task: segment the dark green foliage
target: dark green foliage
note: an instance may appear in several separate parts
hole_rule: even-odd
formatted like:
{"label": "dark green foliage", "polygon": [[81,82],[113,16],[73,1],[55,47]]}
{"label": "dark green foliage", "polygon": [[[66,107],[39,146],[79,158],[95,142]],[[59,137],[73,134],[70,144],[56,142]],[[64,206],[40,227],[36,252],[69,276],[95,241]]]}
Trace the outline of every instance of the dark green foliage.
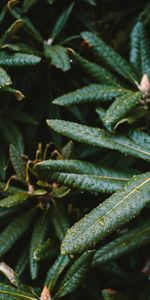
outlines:
{"label": "dark green foliage", "polygon": [[150,242],[150,223],[149,219],[150,201],[150,53],[150,32],[149,1],[89,0],[72,1],[46,0],[1,1],[0,11],[0,176],[0,300],[48,300],[61,298],[68,300],[78,299],[97,300],[149,300],[150,290],[149,286],[150,266],[149,250]]}

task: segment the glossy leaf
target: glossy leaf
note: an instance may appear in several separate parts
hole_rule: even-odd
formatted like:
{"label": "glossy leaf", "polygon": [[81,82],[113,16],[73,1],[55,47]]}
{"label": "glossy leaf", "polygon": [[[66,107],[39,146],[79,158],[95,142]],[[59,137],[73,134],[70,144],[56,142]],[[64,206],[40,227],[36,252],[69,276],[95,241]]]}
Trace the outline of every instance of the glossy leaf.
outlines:
{"label": "glossy leaf", "polygon": [[1,67],[0,68],[0,88],[10,85],[12,83],[11,79],[4,69]]}
{"label": "glossy leaf", "polygon": [[67,49],[61,46],[55,45],[57,46],[49,46],[49,45],[45,43],[44,45],[44,49],[45,57],[49,60],[50,60],[51,65],[53,65],[57,68],[62,70],[64,72],[69,70],[70,68],[70,62],[69,57],[67,51]]}
{"label": "glossy leaf", "polygon": [[69,263],[70,261],[70,260],[69,256],[64,256],[60,254],[57,258],[53,265],[50,268],[47,274],[47,275],[46,279],[45,284],[48,288],[50,292],[52,292],[61,274]]}
{"label": "glossy leaf", "polygon": [[12,222],[10,222],[0,235],[0,256],[3,256],[14,244],[24,233],[27,230],[35,212],[36,211],[29,211],[28,213],[26,212],[25,214],[19,215],[19,217],[14,218]]}
{"label": "glossy leaf", "polygon": [[9,54],[7,52],[1,51],[0,54],[0,65],[3,66],[15,67],[26,66],[30,66],[38,64],[40,62],[41,58],[32,54],[19,53]]}
{"label": "glossy leaf", "polygon": [[111,242],[108,243],[97,250],[94,256],[92,265],[95,266],[100,266],[101,264],[105,264],[124,255],[129,253],[131,251],[140,247],[150,242],[150,222],[148,221],[143,224],[138,226],[134,229],[130,230],[126,233],[120,236],[116,239]]}
{"label": "glossy leaf", "polygon": [[77,53],[71,49],[69,49],[70,56],[74,59],[74,60],[83,70],[83,71],[97,82],[99,82],[103,84],[112,85],[118,86],[119,85],[118,81],[115,77],[114,75],[113,75],[108,71],[99,65],[88,60],[84,58]]}
{"label": "glossy leaf", "polygon": [[98,103],[105,102],[111,100],[113,100],[115,97],[123,95],[127,91],[124,89],[111,86],[95,84],[90,84],[92,85],[87,86],[69,93],[59,97],[54,100],[53,103],[56,104],[63,106],[68,106],[80,104],[85,103]]}
{"label": "glossy leaf", "polygon": [[60,34],[67,22],[71,14],[73,7],[74,4],[72,2],[62,13],[58,18],[51,33],[51,37],[53,41],[59,34]]}
{"label": "glossy leaf", "polygon": [[65,295],[70,293],[77,289],[80,285],[85,277],[85,276],[89,269],[90,265],[92,261],[93,255],[93,251],[89,251],[84,253],[78,258],[76,260],[71,266],[66,273],[61,283],[55,296],[55,298],[57,298],[65,296]]}
{"label": "glossy leaf", "polygon": [[[107,132],[104,130],[98,128],[92,127],[90,127],[67,121],[57,120],[47,120],[47,123],[53,130],[79,142],[89,144],[93,146],[97,146],[101,148],[106,148],[116,150],[120,152],[150,161],[150,151],[146,144],[144,145],[138,141],[132,140],[132,137],[124,135],[114,134],[112,135]],[[150,136],[146,135],[148,140]]]}
{"label": "glossy leaf", "polygon": [[10,159],[16,173],[18,179],[19,179],[24,182],[25,182],[26,178],[25,179],[26,175],[25,164],[21,156],[19,151],[18,150],[14,145],[10,145],[9,154],[10,152]]}
{"label": "glossy leaf", "polygon": [[116,123],[124,117],[140,104],[141,93],[140,92],[132,93],[129,92],[117,98],[113,103],[108,109],[106,112],[106,114],[104,120],[106,128],[111,129],[115,123]]}
{"label": "glossy leaf", "polygon": [[28,292],[23,291],[19,289],[17,289],[11,286],[5,285],[7,284],[0,283],[0,296],[1,300],[11,300],[9,299],[14,300],[24,300],[28,299],[29,300],[37,300],[37,298],[32,294]]}
{"label": "glossy leaf", "polygon": [[46,235],[48,227],[49,219],[49,212],[47,211],[44,213],[40,215],[42,216],[38,216],[38,218],[34,225],[33,231],[31,239],[30,252],[30,270],[32,279],[36,279],[38,275],[39,265],[35,258],[35,253],[38,247],[44,242]]}
{"label": "glossy leaf", "polygon": [[18,193],[11,195],[1,200],[0,201],[0,207],[5,207],[7,208],[19,205],[27,201],[31,195],[29,193],[25,192],[18,192]]}
{"label": "glossy leaf", "polygon": [[133,70],[129,63],[114,50],[110,47],[105,44],[101,39],[94,34],[89,32],[83,32],[81,35],[93,50],[93,52],[112,68],[114,70],[121,75],[127,79],[134,83],[137,83],[137,79],[136,75]]}
{"label": "glossy leaf", "polygon": [[78,253],[95,246],[100,240],[131,220],[140,213],[143,208],[147,205],[150,200],[150,173],[145,173],[145,174],[134,177],[125,186],[122,190],[118,191],[111,196],[74,225],[67,233],[65,238],[62,243],[61,250],[62,254]]}
{"label": "glossy leaf", "polygon": [[55,230],[56,234],[61,242],[64,237],[68,228],[70,227],[69,221],[65,210],[63,206],[60,202],[59,204],[53,206],[52,215],[51,220]]}

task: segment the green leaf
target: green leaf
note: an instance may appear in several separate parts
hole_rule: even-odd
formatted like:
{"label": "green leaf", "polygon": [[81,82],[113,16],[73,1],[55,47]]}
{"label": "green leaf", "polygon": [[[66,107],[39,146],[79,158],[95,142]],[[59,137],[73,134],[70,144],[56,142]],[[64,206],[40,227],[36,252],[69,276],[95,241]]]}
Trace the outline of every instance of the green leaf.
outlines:
{"label": "green leaf", "polygon": [[148,43],[148,39],[146,35],[144,25],[143,26],[142,22],[138,21],[135,25],[132,31],[131,36],[131,49],[130,60],[134,67],[136,71],[139,71],[140,69],[140,74],[142,78],[142,75],[147,74],[149,77],[150,79],[150,48]]}
{"label": "green leaf", "polygon": [[33,8],[31,7],[39,1],[37,0],[24,0],[23,3],[23,10],[24,12],[28,12],[30,8]]}
{"label": "green leaf", "polygon": [[64,237],[68,228],[70,227],[69,221],[64,207],[60,202],[59,204],[53,206],[52,214],[51,219],[51,221],[54,227],[56,234],[61,242]]}
{"label": "green leaf", "polygon": [[139,76],[142,77],[141,62],[141,54],[140,41],[141,35],[140,37],[141,26],[142,26],[141,22],[137,22],[133,28],[131,33],[130,42],[130,49],[131,47],[130,54],[130,62],[132,65],[135,71],[138,72]]}
{"label": "green leaf", "polygon": [[34,253],[34,259],[37,261],[44,261],[44,260],[52,258],[58,255],[59,251],[58,244],[58,242],[49,238],[44,242],[44,243],[38,246],[38,247]]}
{"label": "green leaf", "polygon": [[123,295],[119,293],[112,289],[104,289],[106,290],[102,290],[103,299],[106,300],[124,300],[126,299],[122,296]]}
{"label": "green leaf", "polygon": [[114,125],[115,124],[129,113],[140,104],[140,99],[142,95],[143,94],[139,92],[133,93],[134,92],[129,92],[117,98],[113,103],[108,109],[106,112],[105,118],[104,119],[104,123],[106,127],[106,128],[111,130]]}
{"label": "green leaf", "polygon": [[[106,148],[116,150],[120,152],[150,161],[150,151],[146,144],[139,143],[139,140],[136,142],[132,140],[132,136],[121,135],[117,134],[111,134],[107,132],[104,130],[98,128],[90,127],[67,121],[57,120],[47,120],[47,123],[53,130],[79,142],[89,144],[93,146],[97,146],[101,148]],[[148,140],[149,140],[150,136],[146,135]]]}
{"label": "green leaf", "polygon": [[77,289],[81,284],[87,273],[91,264],[93,256],[93,251],[90,251],[83,253],[80,257],[75,260],[75,261],[68,270],[64,276],[59,287],[58,286],[58,290],[56,293],[55,298],[57,298],[65,296],[65,295],[70,293]]}
{"label": "green leaf", "polygon": [[92,48],[93,52],[106,63],[114,70],[121,75],[132,82],[133,83],[137,84],[137,77],[129,63],[114,50],[110,47],[105,44],[101,39],[94,34],[89,32],[83,32],[81,35]]}
{"label": "green leaf", "polygon": [[35,210],[31,210],[33,211],[26,212],[25,214],[19,215],[19,217],[14,218],[12,222],[10,222],[0,235],[0,256],[2,257],[14,244],[24,233],[28,228],[32,219],[34,214],[35,214]]}
{"label": "green leaf", "polygon": [[22,154],[24,150],[24,146],[23,139],[22,135],[20,131],[12,121],[6,117],[5,117],[2,115],[0,119],[0,130],[1,138],[3,139],[7,146],[10,146],[10,144],[14,145],[20,152]]}
{"label": "green leaf", "polygon": [[83,70],[86,73],[97,82],[99,82],[103,84],[112,85],[119,86],[118,80],[116,79],[114,75],[113,75],[108,71],[102,67],[97,64],[87,60],[71,49],[69,49],[70,56],[74,59],[74,60]]}
{"label": "green leaf", "polygon": [[50,215],[49,217],[49,211],[47,211],[45,212],[40,216],[39,215],[37,220],[35,223],[31,239],[30,252],[29,258],[30,260],[30,269],[31,277],[33,280],[37,278],[39,269],[39,264],[35,258],[35,255],[36,251],[40,245],[44,242],[46,235],[48,227]]}
{"label": "green leaf", "polygon": [[51,65],[53,65],[57,68],[62,70],[63,72],[67,71],[71,68],[70,64],[70,60],[67,51],[67,49],[61,46],[55,45],[57,46],[49,46],[49,45],[45,43],[44,45],[44,49],[45,57],[49,60],[50,60]]}
{"label": "green leaf", "polygon": [[19,205],[27,201],[31,195],[29,193],[25,192],[19,192],[17,193],[16,193],[5,198],[1,200],[0,201],[0,207],[5,207],[7,208]]}
{"label": "green leaf", "polygon": [[68,106],[80,104],[85,103],[99,103],[111,100],[113,100],[115,97],[120,96],[128,92],[124,89],[111,86],[95,84],[91,84],[91,85],[81,88],[59,97],[54,100],[53,103],[56,104],[63,106]]}
{"label": "green leaf", "polygon": [[57,258],[53,265],[50,268],[48,272],[46,277],[45,284],[48,288],[50,292],[52,292],[61,274],[69,263],[71,259],[70,260],[69,256],[64,256],[60,254]]}
{"label": "green leaf", "polygon": [[70,229],[68,231],[65,238],[62,243],[61,247],[61,251],[63,255],[74,253],[78,253],[90,248],[96,245],[100,240],[131,220],[137,216],[150,200],[150,173],[146,173],[142,175],[135,176],[127,183],[123,189],[115,193],[94,209],[87,215],[79,221]]}
{"label": "green leaf", "polygon": [[[16,8],[13,7],[13,3],[12,2],[12,7],[8,9],[14,18],[18,20],[18,19],[23,21],[24,25],[24,28],[25,30],[30,36],[41,44],[43,44],[43,39],[40,33],[28,17],[22,14],[22,12],[18,7]],[[14,6],[16,4],[15,2]],[[8,5],[9,7],[9,4]]]}
{"label": "green leaf", "polygon": [[26,269],[28,265],[29,261],[29,247],[28,245],[25,247],[24,248],[15,267],[15,271],[18,276],[21,277]]}
{"label": "green leaf", "polygon": [[13,23],[12,23],[10,27],[5,31],[0,40],[0,45],[2,45],[8,42],[6,41],[9,40],[11,37],[12,36],[20,29],[20,27],[24,26],[23,25],[23,21],[18,19],[19,20],[17,20]]}
{"label": "green leaf", "polygon": [[28,292],[22,291],[19,289],[17,289],[11,286],[5,285],[7,284],[0,283],[0,299],[3,300],[18,300],[16,299],[21,300],[38,300],[34,295]]}
{"label": "green leaf", "polygon": [[11,162],[13,166],[17,176],[17,178],[24,182],[25,182],[26,178],[26,173],[25,164],[21,156],[20,151],[18,151],[18,150],[14,145],[10,145],[9,151],[10,157]]}
{"label": "green leaf", "polygon": [[35,55],[31,54],[20,53],[18,52],[13,54],[9,54],[3,51],[1,51],[0,54],[0,65],[3,66],[15,67],[26,66],[32,66],[38,64],[40,62],[41,58]]}
{"label": "green leaf", "polygon": [[119,171],[121,170],[114,170],[107,168],[103,167],[99,167],[91,163],[81,161],[77,160],[48,160],[37,164],[36,167],[41,177],[47,180],[51,179],[52,180],[70,187],[70,188],[74,188],[78,189],[82,191],[95,192],[95,193],[100,192],[113,192],[117,190],[123,186],[134,173],[133,172],[129,172],[125,170]]}
{"label": "green leaf", "polygon": [[0,69],[0,88],[7,86],[11,84],[12,84],[11,78],[9,76],[6,72],[1,66]]}
{"label": "green leaf", "polygon": [[94,256],[92,264],[95,268],[95,266],[99,266],[103,264],[105,264],[124,255],[129,253],[131,251],[140,247],[150,242],[150,221],[147,221],[143,224],[138,226],[134,229],[130,230],[126,233],[111,242],[108,243],[97,250]]}
{"label": "green leaf", "polygon": [[58,18],[51,33],[51,39],[54,40],[61,32],[65,26],[71,14],[74,4],[75,3],[71,3],[62,13]]}

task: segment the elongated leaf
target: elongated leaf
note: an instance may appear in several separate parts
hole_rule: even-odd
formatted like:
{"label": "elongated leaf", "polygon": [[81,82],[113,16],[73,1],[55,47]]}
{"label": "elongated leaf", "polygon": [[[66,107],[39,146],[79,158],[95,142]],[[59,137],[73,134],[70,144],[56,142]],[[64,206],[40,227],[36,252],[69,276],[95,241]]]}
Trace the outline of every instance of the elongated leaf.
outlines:
{"label": "elongated leaf", "polygon": [[26,269],[29,263],[29,246],[27,245],[23,250],[20,257],[19,256],[19,260],[17,262],[15,269],[16,274],[20,277],[21,275],[22,277],[22,275]]}
{"label": "elongated leaf", "polygon": [[14,123],[9,119],[5,117],[1,116],[0,121],[0,133],[2,138],[5,142],[7,146],[10,146],[10,144],[13,144],[20,152],[22,154],[24,150],[23,138],[21,133]]}
{"label": "elongated leaf", "polygon": [[113,75],[108,71],[102,67],[97,64],[90,61],[82,57],[77,53],[71,49],[69,49],[70,56],[74,59],[75,62],[79,64],[79,65],[83,70],[84,71],[95,80],[97,81],[95,82],[99,82],[103,84],[112,85],[118,86],[119,85],[118,81],[115,77],[114,75]]}
{"label": "elongated leaf", "polygon": [[47,259],[52,258],[58,255],[59,251],[58,245],[58,241],[53,240],[51,239],[47,239],[43,244],[39,245],[35,252],[34,253],[34,259],[38,261],[42,261]]}
{"label": "elongated leaf", "polygon": [[78,253],[90,248],[94,246],[104,237],[110,234],[121,226],[128,222],[139,214],[144,207],[150,200],[150,173],[145,173],[145,174],[134,177],[125,186],[122,190],[115,193],[78,222],[68,231],[66,236],[62,243],[61,250],[62,254]]}
{"label": "elongated leaf", "polygon": [[150,151],[147,146],[148,145],[139,144],[139,141],[135,142],[130,137],[123,135],[114,134],[112,135],[102,129],[90,127],[84,125],[80,125],[76,123],[66,121],[56,120],[47,120],[47,124],[54,130],[57,132],[62,134],[70,138],[80,142],[90,144],[94,146],[102,147],[119,151],[123,153],[127,154],[144,159],[148,161],[150,161]]}
{"label": "elongated leaf", "polygon": [[131,36],[131,49],[130,60],[133,65],[135,70],[139,71],[139,73],[141,76],[142,78],[142,75],[147,74],[150,78],[150,57],[149,52],[150,54],[150,48],[148,43],[148,39],[146,35],[144,25],[141,23],[143,22],[138,21],[135,25],[132,31]]}
{"label": "elongated leaf", "polygon": [[114,99],[115,97],[123,95],[127,91],[124,89],[111,86],[95,84],[92,84],[90,85],[77,90],[64,95],[57,98],[52,102],[55,104],[57,104],[63,106],[68,106],[80,104],[85,103],[96,103],[108,101]]}
{"label": "elongated leaf", "polygon": [[48,288],[50,292],[52,292],[56,284],[58,279],[63,271],[69,263],[71,259],[70,260],[69,256],[64,256],[60,254],[57,258],[53,265],[50,268],[47,274],[47,275],[46,279],[45,284]]}
{"label": "elongated leaf", "polygon": [[55,66],[56,68],[60,69],[65,72],[69,70],[71,66],[70,65],[70,60],[67,51],[67,49],[61,46],[55,45],[57,46],[49,46],[48,44],[44,44],[44,49],[45,57],[50,60],[51,64]]}
{"label": "elongated leaf", "polygon": [[139,247],[148,243],[149,243],[150,239],[150,221],[148,221],[141,225],[140,225],[134,229],[129,231],[128,233],[124,234],[111,242],[103,246],[98,250],[96,252],[94,256],[92,265],[94,266],[98,266],[102,264],[108,263],[108,262],[118,258]]}
{"label": "elongated leaf", "polygon": [[60,203],[54,206],[53,207],[51,220],[55,230],[56,234],[61,242],[64,237],[68,228],[70,227],[69,221],[65,210],[63,206]]}
{"label": "elongated leaf", "polygon": [[108,46],[99,38],[94,34],[89,32],[83,32],[81,35],[92,48],[95,54],[99,57],[103,59],[111,68],[124,77],[132,82],[137,83],[137,77],[129,63],[123,58],[114,50]]}
{"label": "elongated leaf", "polygon": [[3,51],[1,51],[0,54],[0,65],[4,66],[15,67],[26,66],[35,65],[40,62],[41,58],[32,54],[19,53],[9,54]]}
{"label": "elongated leaf", "polygon": [[55,296],[57,298],[64,296],[72,292],[79,287],[85,277],[85,276],[89,269],[90,265],[92,261],[93,255],[93,251],[90,251],[83,253],[71,266],[67,272],[62,280],[62,281]]}
{"label": "elongated leaf", "polygon": [[131,176],[135,174],[134,172],[126,171],[114,170],[102,167],[103,166],[99,167],[91,163],[81,161],[77,160],[48,160],[37,164],[36,167],[41,177],[47,180],[50,179],[70,187],[71,188],[75,188],[82,191],[95,192],[95,193],[100,192],[112,192],[117,190],[123,186],[128,180]]}
{"label": "elongated leaf", "polygon": [[1,300],[18,300],[16,299],[21,300],[37,300],[37,298],[35,298],[35,296],[28,292],[22,291],[19,289],[17,289],[11,286],[6,285],[2,283],[0,283],[0,296]]}
{"label": "elongated leaf", "polygon": [[24,12],[26,12],[31,8],[33,8],[31,7],[39,1],[37,0],[24,0],[23,3],[23,8]]}
{"label": "elongated leaf", "polygon": [[71,188],[87,192],[96,193],[109,193],[114,192],[121,188],[128,180],[128,178],[109,177],[103,176],[90,175],[69,173],[61,173],[55,172],[51,174],[51,179],[59,183],[67,186]]}
{"label": "elongated leaf", "polygon": [[131,34],[130,49],[131,47],[130,54],[130,62],[132,65],[135,71],[138,72],[140,77],[142,77],[141,62],[141,52],[140,54],[141,49],[140,45],[140,41],[141,35],[140,37],[141,26],[141,22],[137,22],[133,28]]}
{"label": "elongated leaf", "polygon": [[117,98],[113,103],[108,109],[106,112],[105,119],[104,118],[105,122],[104,121],[106,128],[107,128],[111,130],[114,124],[116,123],[124,117],[131,111],[136,107],[138,106],[140,102],[141,94],[140,92],[132,93],[129,92]]}
{"label": "elongated leaf", "polygon": [[0,201],[0,207],[5,207],[7,208],[19,205],[27,201],[30,196],[30,194],[26,192],[18,192],[18,193],[11,195],[1,200]]}
{"label": "elongated leaf", "polygon": [[10,152],[10,159],[16,173],[18,179],[19,179],[24,182],[25,182],[26,173],[25,166],[24,162],[21,156],[19,151],[18,150],[14,145],[10,145],[9,154]]}
{"label": "elongated leaf", "polygon": [[1,67],[0,68],[0,88],[10,85],[12,83],[11,79],[4,69]]}
{"label": "elongated leaf", "polygon": [[24,233],[27,230],[35,212],[36,211],[30,211],[30,212],[23,214],[16,218],[11,222],[9,224],[0,235],[0,256],[3,256],[12,246]]}
{"label": "elongated leaf", "polygon": [[73,5],[75,4],[71,3],[68,8],[64,10],[57,20],[51,33],[51,37],[53,41],[59,34],[60,34],[67,22],[71,14],[73,7]]}
{"label": "elongated leaf", "polygon": [[42,176],[42,174],[46,177],[47,175],[48,177],[51,172],[55,172],[72,173],[79,174],[103,176],[104,177],[106,176],[123,178],[126,177],[126,178],[130,177],[135,174],[135,170],[134,172],[129,170],[117,170],[104,167],[101,164],[100,166],[93,163],[90,163],[86,161],[77,160],[73,159],[66,159],[64,160],[49,160],[43,161],[37,164],[35,168]]}
{"label": "elongated leaf", "polygon": [[35,223],[34,227],[31,240],[30,251],[30,270],[32,279],[36,279],[38,275],[39,265],[36,259],[35,258],[35,253],[38,247],[44,242],[48,227],[49,219],[49,212],[47,211],[37,218],[39,219]]}
{"label": "elongated leaf", "polygon": [[11,24],[11,25],[4,33],[0,41],[0,45],[2,45],[8,42],[7,41],[10,37],[11,39],[11,36],[15,34],[20,28],[21,27],[23,26],[23,21],[21,20],[16,20],[15,22]]}
{"label": "elongated leaf", "polygon": [[17,21],[18,19],[23,21],[24,23],[24,27],[25,31],[37,41],[42,44],[43,44],[43,39],[40,33],[28,17],[22,14],[22,12],[18,7],[16,8],[12,7],[17,3],[13,4],[13,0],[12,2],[12,6],[11,8],[11,3],[9,5],[10,0],[8,3],[8,4],[9,10],[13,17],[14,17]]}

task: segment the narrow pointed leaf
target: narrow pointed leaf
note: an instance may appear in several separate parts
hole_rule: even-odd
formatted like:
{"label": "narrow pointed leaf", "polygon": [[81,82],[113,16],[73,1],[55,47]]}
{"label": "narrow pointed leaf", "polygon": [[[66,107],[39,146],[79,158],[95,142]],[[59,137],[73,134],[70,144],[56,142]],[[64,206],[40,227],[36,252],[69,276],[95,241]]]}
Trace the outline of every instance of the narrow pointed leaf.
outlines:
{"label": "narrow pointed leaf", "polygon": [[57,104],[63,106],[68,106],[80,104],[85,103],[99,103],[111,100],[113,100],[115,97],[123,95],[127,91],[124,89],[111,86],[95,84],[90,84],[92,85],[87,86],[64,95],[57,98],[52,102],[55,104]]}
{"label": "narrow pointed leaf", "polygon": [[60,34],[67,22],[71,14],[73,7],[74,4],[72,3],[69,5],[70,6],[66,8],[58,18],[51,33],[51,37],[53,40]]}
{"label": "narrow pointed leaf", "polygon": [[55,296],[57,298],[65,296],[65,295],[70,293],[77,289],[81,284],[85,276],[89,269],[90,265],[92,261],[93,255],[93,251],[89,251],[84,253],[78,258],[76,260],[70,267],[62,280],[62,281]]}
{"label": "narrow pointed leaf", "polygon": [[47,211],[40,216],[39,216],[36,222],[35,223],[31,239],[30,252],[29,258],[30,260],[30,270],[32,279],[36,279],[38,275],[39,268],[39,264],[35,258],[35,254],[38,247],[44,242],[46,235],[48,227],[49,219],[49,212]]}
{"label": "narrow pointed leaf", "polygon": [[117,86],[119,85],[118,81],[115,77],[114,75],[113,75],[108,71],[102,67],[97,64],[87,60],[71,49],[69,49],[70,56],[74,59],[74,60],[83,70],[86,73],[97,82],[99,82],[103,84],[106,84],[107,81],[107,85],[113,85]]}
{"label": "narrow pointed leaf", "polygon": [[24,182],[25,182],[26,176],[25,164],[22,158],[20,153],[17,148],[13,145],[10,145],[9,154],[10,152],[10,159],[16,173],[18,179],[19,179]]}
{"label": "narrow pointed leaf", "polygon": [[127,254],[131,251],[140,247],[150,242],[150,221],[148,221],[143,224],[138,226],[134,229],[131,230],[125,234],[124,234],[111,242],[103,246],[98,250],[96,252],[93,259],[92,265],[95,266],[99,266],[103,264],[105,264],[126,254]]}
{"label": "narrow pointed leaf", "polygon": [[57,258],[53,265],[50,268],[47,274],[47,275],[46,279],[45,284],[48,288],[50,292],[52,292],[61,274],[69,263],[71,259],[70,260],[69,256],[64,256],[60,254]]}
{"label": "narrow pointed leaf", "polygon": [[100,240],[131,220],[137,216],[150,200],[150,173],[146,173],[135,177],[128,182],[123,189],[115,193],[78,222],[70,229],[68,231],[65,238],[62,243],[61,247],[61,251],[64,255],[72,253],[78,253],[95,246]]}
{"label": "narrow pointed leaf", "polygon": [[[148,147],[144,145],[139,143],[139,141],[135,142],[136,141],[132,141],[132,137],[123,135],[113,134],[113,135],[109,133],[104,130],[98,128],[90,127],[67,121],[57,120],[47,120],[47,123],[53,130],[79,142],[89,144],[93,146],[103,147],[106,148],[116,150],[123,153],[127,154],[150,161],[150,151]],[[148,138],[149,140],[149,135]]]}
{"label": "narrow pointed leaf", "polygon": [[57,237],[61,242],[65,235],[67,230],[70,226],[66,211],[61,203],[58,204],[53,206],[52,215],[51,220],[55,230]]}
{"label": "narrow pointed leaf", "polygon": [[11,195],[1,200],[0,201],[0,207],[5,207],[7,208],[19,205],[27,201],[31,195],[29,193],[25,192],[18,192],[18,193]]}
{"label": "narrow pointed leaf", "polygon": [[24,233],[27,230],[35,212],[36,211],[30,211],[30,212],[20,215],[11,222],[7,226],[1,234],[0,237],[0,256],[3,256],[12,246]]}
{"label": "narrow pointed leaf", "polygon": [[20,52],[13,54],[9,54],[5,52],[1,51],[0,54],[0,65],[3,66],[15,67],[35,65],[40,62],[41,58],[32,54],[18,53]]}
{"label": "narrow pointed leaf", "polygon": [[17,289],[11,286],[5,285],[7,284],[0,283],[0,299],[3,300],[11,300],[9,299],[14,300],[38,300],[34,295],[28,292],[22,291],[19,289]]}
{"label": "narrow pointed leaf", "polygon": [[101,39],[94,34],[89,32],[83,32],[81,35],[92,48],[94,53],[110,66],[111,68],[124,77],[132,82],[137,83],[137,77],[129,63],[114,50],[110,47],[105,44]]}
{"label": "narrow pointed leaf", "polygon": [[107,128],[111,130],[114,125],[115,124],[129,113],[136,107],[140,104],[140,99],[142,94],[140,92],[132,93],[129,92],[117,98],[113,103],[108,109],[106,112],[105,119],[104,118],[105,122],[104,123],[106,127]]}

